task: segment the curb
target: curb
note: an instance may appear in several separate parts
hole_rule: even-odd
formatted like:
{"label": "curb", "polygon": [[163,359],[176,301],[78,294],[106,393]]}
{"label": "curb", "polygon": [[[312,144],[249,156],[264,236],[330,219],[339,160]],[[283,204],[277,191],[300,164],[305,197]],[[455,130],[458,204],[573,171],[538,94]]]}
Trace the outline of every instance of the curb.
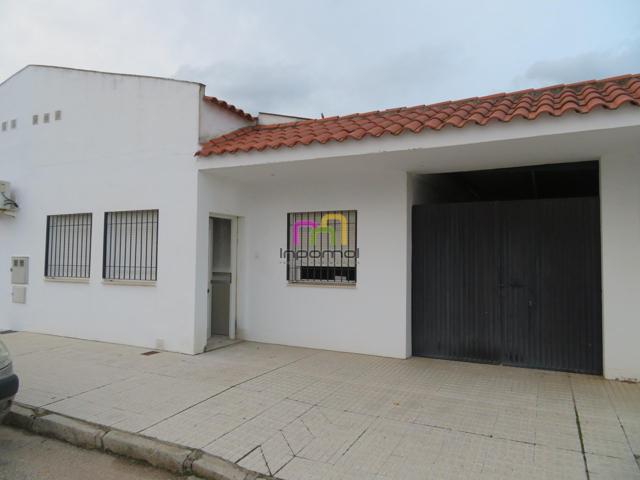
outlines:
{"label": "curb", "polygon": [[85,449],[94,449],[148,463],[155,467],[186,476],[195,475],[201,478],[213,480],[278,480],[274,477],[266,476],[246,469],[232,462],[196,449],[189,448],[137,434],[127,432],[65,416],[42,409],[14,403],[4,420],[5,424],[33,432],[39,435],[55,438]]}

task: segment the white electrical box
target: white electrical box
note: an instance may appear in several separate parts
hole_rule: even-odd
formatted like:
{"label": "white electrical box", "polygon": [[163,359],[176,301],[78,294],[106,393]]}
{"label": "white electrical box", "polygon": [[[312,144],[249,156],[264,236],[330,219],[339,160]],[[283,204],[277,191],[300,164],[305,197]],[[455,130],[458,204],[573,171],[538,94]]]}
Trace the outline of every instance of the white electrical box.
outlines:
{"label": "white electrical box", "polygon": [[14,285],[12,288],[12,299],[13,303],[25,304],[26,302],[26,295],[27,287],[25,286]]}
{"label": "white electrical box", "polygon": [[11,257],[11,283],[18,285],[24,285],[28,284],[28,277],[29,257]]}

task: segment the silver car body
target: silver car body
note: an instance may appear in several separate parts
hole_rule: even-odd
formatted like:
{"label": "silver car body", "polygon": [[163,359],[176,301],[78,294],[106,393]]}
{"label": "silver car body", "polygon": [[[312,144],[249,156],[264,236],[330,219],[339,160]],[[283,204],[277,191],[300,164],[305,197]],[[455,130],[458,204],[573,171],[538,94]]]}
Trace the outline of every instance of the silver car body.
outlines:
{"label": "silver car body", "polygon": [[0,339],[0,422],[9,410],[18,388],[18,377],[14,374],[11,356],[6,346]]}

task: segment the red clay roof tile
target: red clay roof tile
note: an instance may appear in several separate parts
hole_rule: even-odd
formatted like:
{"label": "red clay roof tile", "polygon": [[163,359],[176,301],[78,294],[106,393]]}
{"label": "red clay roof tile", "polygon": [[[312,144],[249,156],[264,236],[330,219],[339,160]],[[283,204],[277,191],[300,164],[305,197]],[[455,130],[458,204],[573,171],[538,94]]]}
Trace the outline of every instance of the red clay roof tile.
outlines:
{"label": "red clay roof tile", "polygon": [[[341,142],[351,139],[357,140],[367,137],[381,137],[387,134],[396,135],[406,132],[418,133],[424,130],[440,130],[449,125],[460,129],[468,124],[485,125],[491,121],[509,122],[515,118],[534,120],[544,114],[558,117],[570,111],[585,114],[599,107],[612,110],[626,104],[640,106],[640,74],[619,76],[600,80],[584,81],[566,85],[561,84],[537,89],[530,89],[432,104],[340,116],[278,124],[249,126],[210,140],[195,154],[201,156],[218,155],[240,151],[258,151],[318,143],[324,144],[333,141]],[[249,120],[255,120],[252,116],[213,97],[204,98],[243,116]]]}
{"label": "red clay roof tile", "polygon": [[219,99],[215,97],[205,95],[203,98],[206,102],[213,104],[225,109],[246,119],[250,121],[255,121],[256,119],[255,117],[239,108],[229,103]]}

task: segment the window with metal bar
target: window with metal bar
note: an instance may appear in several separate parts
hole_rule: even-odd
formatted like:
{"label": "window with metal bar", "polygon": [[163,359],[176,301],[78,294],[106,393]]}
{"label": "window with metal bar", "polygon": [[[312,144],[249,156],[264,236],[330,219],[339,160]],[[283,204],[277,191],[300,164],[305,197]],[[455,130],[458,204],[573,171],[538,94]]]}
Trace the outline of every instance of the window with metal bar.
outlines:
{"label": "window with metal bar", "polygon": [[83,213],[81,214],[51,215],[47,217],[45,263],[45,276],[51,278],[90,278],[92,224],[92,213]]}
{"label": "window with metal bar", "polygon": [[103,279],[116,280],[157,281],[158,245],[158,210],[140,210],[140,211],[105,212],[104,224],[103,271]]}
{"label": "window with metal bar", "polygon": [[340,211],[324,211],[287,213],[287,249],[284,253],[287,267],[287,280],[291,283],[311,283],[356,284],[356,277],[358,253],[357,242],[357,210],[344,210]]}

